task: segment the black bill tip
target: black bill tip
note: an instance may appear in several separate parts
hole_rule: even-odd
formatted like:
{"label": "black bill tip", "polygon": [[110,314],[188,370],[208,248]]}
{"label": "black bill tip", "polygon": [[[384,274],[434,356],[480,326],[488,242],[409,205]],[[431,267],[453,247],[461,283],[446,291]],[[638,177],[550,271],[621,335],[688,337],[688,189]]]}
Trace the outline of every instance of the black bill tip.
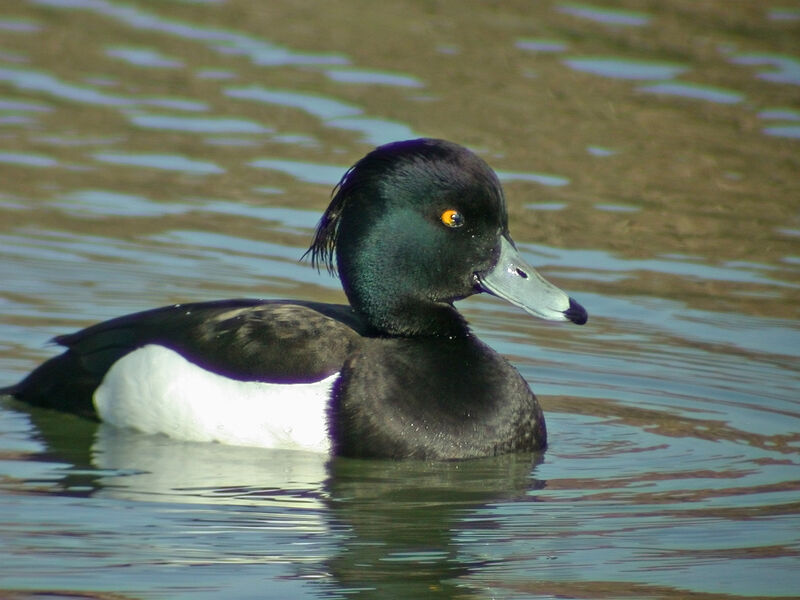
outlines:
{"label": "black bill tip", "polygon": [[569,297],[569,308],[564,311],[564,316],[573,323],[578,325],[582,325],[586,323],[588,319],[588,313],[582,306],[573,299]]}

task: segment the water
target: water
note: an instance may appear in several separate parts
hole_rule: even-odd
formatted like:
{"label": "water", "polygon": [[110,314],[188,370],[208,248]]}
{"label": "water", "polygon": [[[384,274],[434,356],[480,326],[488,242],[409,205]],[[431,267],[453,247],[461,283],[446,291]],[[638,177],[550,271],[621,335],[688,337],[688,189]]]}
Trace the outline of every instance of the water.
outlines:
{"label": "water", "polygon": [[337,282],[298,260],[341,172],[375,144],[416,134],[454,139],[480,152],[501,174],[507,192],[512,233],[528,260],[589,308],[590,322],[582,328],[542,323],[490,297],[468,298],[460,307],[482,338],[512,359],[542,400],[552,441],[546,453],[442,464],[327,459],[315,455],[185,443],[111,428],[5,401],[0,406],[0,597],[29,598],[41,593],[87,597],[166,598],[733,598],[798,597],[800,588],[800,152],[798,144],[800,7],[796,2],[650,3],[648,7],[570,2],[471,3],[119,2],[108,0],[32,0],[0,6],[0,384],[12,383],[56,350],[46,340],[102,319],[169,303],[245,296],[343,301]]}

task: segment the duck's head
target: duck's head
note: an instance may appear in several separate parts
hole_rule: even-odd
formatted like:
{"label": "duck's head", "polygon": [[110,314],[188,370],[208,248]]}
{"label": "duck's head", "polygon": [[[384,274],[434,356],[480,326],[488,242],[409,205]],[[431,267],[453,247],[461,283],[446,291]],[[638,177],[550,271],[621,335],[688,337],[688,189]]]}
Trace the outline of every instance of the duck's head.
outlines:
{"label": "duck's head", "polygon": [[334,271],[334,256],[346,295],[354,309],[361,313],[378,333],[392,335],[466,335],[466,324],[451,303],[481,291],[496,295],[540,318],[584,324],[587,312],[562,291],[548,282],[523,260],[510,237],[504,195],[496,175],[484,161],[466,148],[443,140],[419,139],[386,144],[373,150],[348,170],[334,191],[332,202],[322,217],[309,251],[314,265]]}

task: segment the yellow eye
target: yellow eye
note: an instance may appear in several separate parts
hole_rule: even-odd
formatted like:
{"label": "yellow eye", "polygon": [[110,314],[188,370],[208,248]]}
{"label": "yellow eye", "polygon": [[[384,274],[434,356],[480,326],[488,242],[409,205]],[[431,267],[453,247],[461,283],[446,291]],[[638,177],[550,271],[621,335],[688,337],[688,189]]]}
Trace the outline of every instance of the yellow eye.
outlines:
{"label": "yellow eye", "polygon": [[448,209],[443,212],[440,217],[443,224],[449,227],[454,228],[461,227],[464,223],[464,218],[462,214],[458,211],[453,209]]}

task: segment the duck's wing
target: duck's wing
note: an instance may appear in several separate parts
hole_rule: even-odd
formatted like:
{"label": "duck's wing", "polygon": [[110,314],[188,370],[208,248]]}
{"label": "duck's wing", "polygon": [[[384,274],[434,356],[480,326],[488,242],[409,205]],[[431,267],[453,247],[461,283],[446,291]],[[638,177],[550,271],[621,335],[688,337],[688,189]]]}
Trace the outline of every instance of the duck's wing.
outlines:
{"label": "duck's wing", "polygon": [[346,358],[364,330],[363,322],[349,306],[306,302],[250,300],[224,300],[224,301],[175,305],[124,316],[97,324],[72,334],[57,337],[53,341],[67,348],[65,352],[45,362],[19,383],[0,391],[25,402],[96,418],[92,396],[113,364],[130,352],[147,345],[158,345],[177,352],[191,362],[205,369],[235,380],[280,383],[320,380],[340,370]]}

